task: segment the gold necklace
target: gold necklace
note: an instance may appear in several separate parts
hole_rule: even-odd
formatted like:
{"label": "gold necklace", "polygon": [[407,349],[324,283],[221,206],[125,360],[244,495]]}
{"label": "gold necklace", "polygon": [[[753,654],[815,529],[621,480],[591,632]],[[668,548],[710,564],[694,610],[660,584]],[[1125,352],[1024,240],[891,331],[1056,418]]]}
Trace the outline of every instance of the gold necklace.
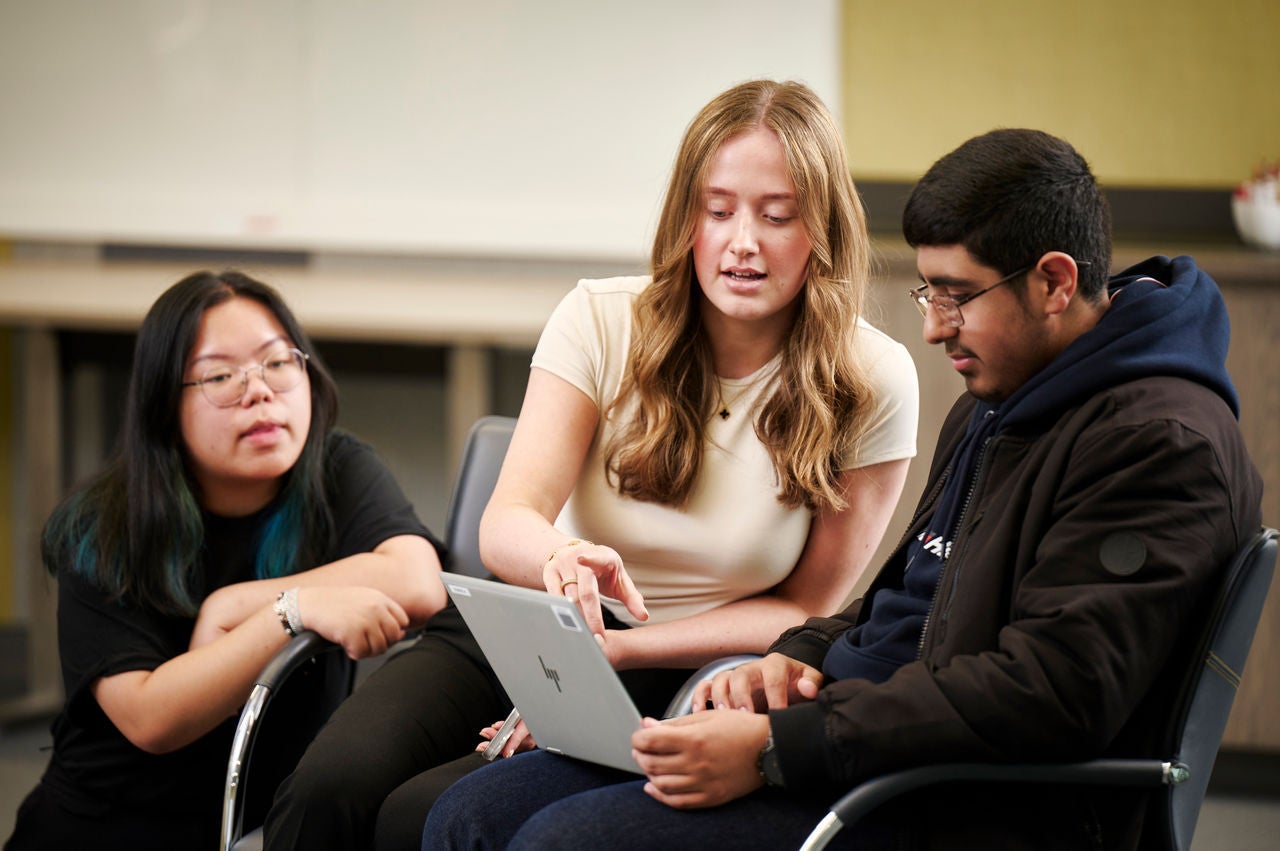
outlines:
{"label": "gold necklace", "polygon": [[718,405],[719,409],[716,413],[722,420],[726,420],[730,418],[731,414],[730,406],[737,403],[744,394],[750,389],[750,385],[739,387],[736,395],[730,400],[726,400],[724,393],[724,388],[723,381],[717,377],[717,389]]}

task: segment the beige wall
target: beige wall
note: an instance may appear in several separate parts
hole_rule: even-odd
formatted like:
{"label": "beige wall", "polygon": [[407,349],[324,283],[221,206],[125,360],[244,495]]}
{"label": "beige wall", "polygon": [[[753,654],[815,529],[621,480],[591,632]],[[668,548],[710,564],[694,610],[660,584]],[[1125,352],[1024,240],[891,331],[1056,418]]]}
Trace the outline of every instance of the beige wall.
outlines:
{"label": "beige wall", "polygon": [[1033,0],[978,0],[960,5],[949,0],[844,0],[844,119],[855,177],[913,181],[938,157],[971,136],[999,126],[1032,126],[1069,139],[1086,156],[1102,183],[1119,186],[1228,187],[1244,179],[1261,159],[1280,160],[1280,4],[1273,0],[1233,0],[1229,3],[1207,3],[1200,0],[1078,0],[1068,3]]}

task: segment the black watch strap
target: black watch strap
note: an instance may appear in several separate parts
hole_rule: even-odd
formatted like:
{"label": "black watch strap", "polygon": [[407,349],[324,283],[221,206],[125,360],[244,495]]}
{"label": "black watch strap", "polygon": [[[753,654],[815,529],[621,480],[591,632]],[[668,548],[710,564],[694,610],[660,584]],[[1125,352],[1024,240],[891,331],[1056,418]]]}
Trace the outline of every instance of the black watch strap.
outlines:
{"label": "black watch strap", "polygon": [[785,785],[778,756],[771,734],[767,739],[758,757],[757,766],[759,772],[766,785],[777,788],[781,788]]}

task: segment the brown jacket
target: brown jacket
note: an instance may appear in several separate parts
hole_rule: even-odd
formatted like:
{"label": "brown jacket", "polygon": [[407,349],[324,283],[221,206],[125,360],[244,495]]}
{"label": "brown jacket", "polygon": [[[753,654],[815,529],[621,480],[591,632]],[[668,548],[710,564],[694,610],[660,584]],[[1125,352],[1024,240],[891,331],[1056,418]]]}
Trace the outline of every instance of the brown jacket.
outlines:
{"label": "brown jacket", "polygon": [[[1228,406],[1213,391],[1185,379],[1153,376],[1105,390],[1048,422],[1025,424],[1000,433],[988,446],[925,624],[920,661],[906,665],[882,685],[855,678],[828,683],[814,702],[771,713],[771,724],[787,786],[833,798],[865,778],[929,762],[1079,760],[1105,755],[1153,755],[1152,723],[1167,664],[1179,664],[1180,641],[1207,604],[1222,568],[1260,524],[1261,483]],[[900,804],[897,816],[917,836],[946,847],[1124,847],[1134,845],[1143,814],[1139,795],[1012,789],[937,787]],[[954,406],[943,427],[928,485],[907,533],[864,597],[833,618],[814,618],[786,634],[771,648],[820,668],[828,646],[863,617],[864,603],[880,588],[901,584],[904,545],[924,528],[975,403],[966,395]]]}

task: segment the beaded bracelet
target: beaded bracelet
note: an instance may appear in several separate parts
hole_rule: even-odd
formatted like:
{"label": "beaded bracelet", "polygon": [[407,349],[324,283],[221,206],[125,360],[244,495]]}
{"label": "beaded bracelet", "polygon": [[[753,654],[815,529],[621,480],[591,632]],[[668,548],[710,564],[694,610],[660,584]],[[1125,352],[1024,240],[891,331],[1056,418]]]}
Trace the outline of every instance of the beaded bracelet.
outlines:
{"label": "beaded bracelet", "polygon": [[285,599],[287,616],[293,635],[300,634],[304,629],[300,612],[299,603],[299,587],[294,587],[286,591]]}
{"label": "beaded bracelet", "polygon": [[289,623],[285,601],[284,600],[286,592],[280,592],[277,597],[273,606],[273,611],[286,633],[292,637],[296,635]]}
{"label": "beaded bracelet", "polygon": [[303,629],[298,602],[299,587],[294,587],[280,593],[273,606],[273,610],[285,631],[292,637],[301,633]]}

